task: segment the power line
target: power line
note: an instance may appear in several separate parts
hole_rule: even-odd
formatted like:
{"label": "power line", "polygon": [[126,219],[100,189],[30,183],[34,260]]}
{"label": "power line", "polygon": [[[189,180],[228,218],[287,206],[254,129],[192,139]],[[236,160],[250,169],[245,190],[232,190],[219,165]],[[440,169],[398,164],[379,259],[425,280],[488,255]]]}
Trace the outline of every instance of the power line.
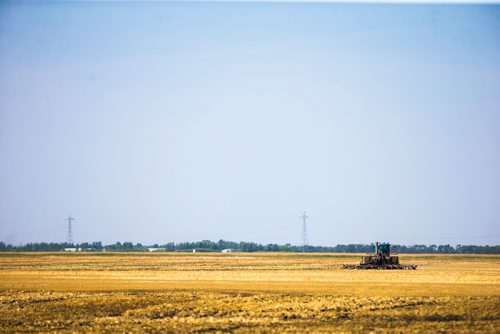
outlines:
{"label": "power line", "polygon": [[5,239],[13,237],[14,237],[37,234],[44,234],[45,232],[49,232],[62,229],[63,228],[65,224],[60,224],[41,229],[34,230],[26,232],[13,233],[1,236],[0,235],[0,239]]}
{"label": "power line", "polygon": [[265,232],[271,232],[288,228],[294,228],[295,224],[293,225],[289,223],[285,224],[277,225],[272,226],[272,225],[267,228],[256,230],[257,229],[228,232],[220,233],[194,234],[176,234],[174,233],[169,235],[149,234],[137,234],[135,235],[141,237],[168,238],[185,238],[189,239],[196,238],[216,238],[236,236],[242,236],[240,235],[246,236],[250,234],[255,234]]}
{"label": "power line", "polygon": [[424,236],[404,235],[383,235],[383,236],[391,238],[395,238],[416,239],[451,239],[449,240],[458,239],[483,239],[499,237],[499,235],[494,235],[472,236],[469,235],[465,236]]}

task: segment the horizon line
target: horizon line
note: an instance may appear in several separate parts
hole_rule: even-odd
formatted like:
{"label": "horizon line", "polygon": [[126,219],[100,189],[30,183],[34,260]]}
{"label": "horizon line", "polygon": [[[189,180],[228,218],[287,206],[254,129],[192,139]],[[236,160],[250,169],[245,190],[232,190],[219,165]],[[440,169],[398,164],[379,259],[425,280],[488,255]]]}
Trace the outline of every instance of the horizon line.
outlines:
{"label": "horizon line", "polygon": [[52,3],[56,2],[65,3],[77,2],[90,3],[109,2],[122,3],[150,3],[154,2],[159,3],[244,3],[269,3],[292,4],[382,4],[405,5],[500,5],[500,0],[5,0],[4,3]]}

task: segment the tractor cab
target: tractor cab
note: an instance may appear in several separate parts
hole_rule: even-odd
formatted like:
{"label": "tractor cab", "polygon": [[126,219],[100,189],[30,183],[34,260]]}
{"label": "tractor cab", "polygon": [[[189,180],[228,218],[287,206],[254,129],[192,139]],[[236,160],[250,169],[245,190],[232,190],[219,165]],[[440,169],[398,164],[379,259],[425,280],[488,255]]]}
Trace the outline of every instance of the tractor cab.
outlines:
{"label": "tractor cab", "polygon": [[376,242],[375,247],[375,254],[378,255],[390,256],[390,244],[388,243],[380,243]]}

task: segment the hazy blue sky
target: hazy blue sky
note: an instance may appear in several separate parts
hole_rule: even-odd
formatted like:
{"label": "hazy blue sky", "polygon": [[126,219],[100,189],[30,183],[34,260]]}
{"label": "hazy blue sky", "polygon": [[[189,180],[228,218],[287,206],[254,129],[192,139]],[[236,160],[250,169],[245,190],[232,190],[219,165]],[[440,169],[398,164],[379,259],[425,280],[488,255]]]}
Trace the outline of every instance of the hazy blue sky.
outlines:
{"label": "hazy blue sky", "polygon": [[310,216],[310,244],[365,243],[379,240],[400,243],[500,244],[500,6],[363,5],[279,3],[70,2],[41,2],[0,2],[0,240],[15,243],[33,241],[65,241],[64,219],[70,212],[75,218],[74,241],[130,241],[146,243],[208,239],[300,244],[299,216],[305,209]]}

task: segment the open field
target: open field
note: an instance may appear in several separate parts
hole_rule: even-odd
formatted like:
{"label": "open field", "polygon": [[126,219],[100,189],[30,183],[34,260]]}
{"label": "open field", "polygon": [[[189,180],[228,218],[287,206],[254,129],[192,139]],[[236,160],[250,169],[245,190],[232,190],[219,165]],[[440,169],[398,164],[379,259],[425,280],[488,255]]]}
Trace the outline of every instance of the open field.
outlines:
{"label": "open field", "polygon": [[218,330],[236,332],[449,332],[498,333],[500,328],[500,256],[429,255],[401,256],[401,262],[417,264],[417,271],[389,271],[341,270],[340,264],[358,262],[360,255],[333,254],[235,253],[230,254],[136,253],[77,253],[73,254],[53,253],[2,253],[0,257],[0,331],[7,332],[29,331],[80,331],[130,331],[213,332]]}

